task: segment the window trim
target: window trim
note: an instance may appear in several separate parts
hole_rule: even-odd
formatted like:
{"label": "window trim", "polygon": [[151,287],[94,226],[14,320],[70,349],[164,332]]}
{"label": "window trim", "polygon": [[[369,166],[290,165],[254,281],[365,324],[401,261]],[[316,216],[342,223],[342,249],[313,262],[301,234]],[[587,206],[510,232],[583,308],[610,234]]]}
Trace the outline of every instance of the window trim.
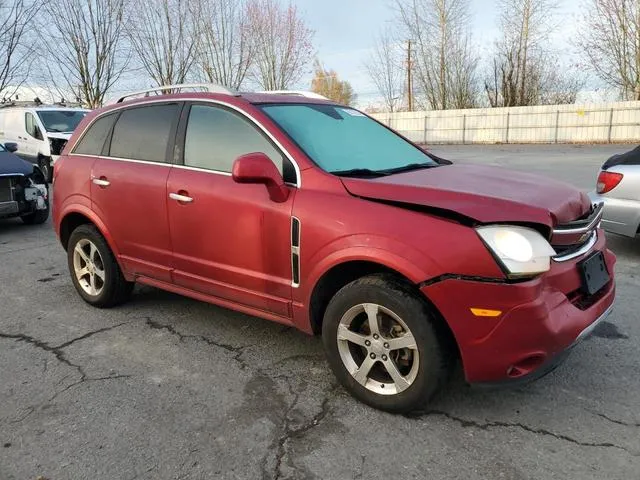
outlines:
{"label": "window trim", "polygon": [[[106,154],[105,156],[101,155],[102,158],[109,158],[119,160],[142,162],[146,164],[174,165],[173,153],[176,140],[177,128],[184,108],[185,102],[178,100],[164,100],[159,102],[155,102],[151,105],[146,103],[141,104],[137,104],[128,108],[122,109],[117,113],[117,117],[112,126],[103,147],[102,153]],[[177,107],[177,113],[171,123],[168,136],[169,136],[163,161],[156,161],[113,156],[111,154],[112,141],[115,128],[123,113],[127,111],[154,106],[173,105],[174,103]],[[92,126],[99,118],[106,116],[106,114],[97,116],[91,123]],[[73,151],[76,149],[80,140],[74,144]],[[84,136],[90,127],[87,127],[83,133]],[[111,109],[107,114],[112,112]]]}
{"label": "window trim", "polygon": [[[176,147],[174,155],[175,166],[191,170],[207,172],[227,176],[232,176],[232,173],[221,170],[211,169],[203,167],[197,167],[185,164],[186,137],[191,110],[195,106],[201,106],[211,108],[216,108],[225,111],[243,121],[268,143],[282,158],[282,174],[284,177],[285,164],[289,159],[282,149],[272,141],[270,137],[268,136],[244,115],[238,114],[236,111],[225,106],[211,105],[207,102],[197,101],[190,101],[185,104],[181,117],[176,139]],[[295,182],[284,182],[288,185],[296,186]],[[296,178],[298,178],[297,170],[296,172]]]}
{"label": "window trim", "polygon": [[[302,185],[302,179],[300,167],[297,162],[287,149],[257,120],[251,115],[240,108],[227,102],[215,99],[186,97],[174,100],[185,103],[192,102],[207,104],[221,105],[231,109],[251,122],[268,137],[291,162],[296,173],[296,184],[288,183],[286,184],[300,189]],[[78,154],[74,153],[79,141],[84,135],[90,126],[101,117],[116,112],[121,112],[129,108],[160,103],[165,103],[169,100],[163,99],[145,101],[131,106],[125,105],[112,108],[97,115],[91,121],[81,134],[78,140],[75,140],[70,155],[94,157],[90,155]],[[145,162],[140,160],[112,157],[103,155],[99,158],[135,162]],[[222,174],[225,172],[217,172],[203,169],[201,171],[213,174]],[[171,163],[178,168],[187,168],[189,169],[197,167],[188,167]]]}

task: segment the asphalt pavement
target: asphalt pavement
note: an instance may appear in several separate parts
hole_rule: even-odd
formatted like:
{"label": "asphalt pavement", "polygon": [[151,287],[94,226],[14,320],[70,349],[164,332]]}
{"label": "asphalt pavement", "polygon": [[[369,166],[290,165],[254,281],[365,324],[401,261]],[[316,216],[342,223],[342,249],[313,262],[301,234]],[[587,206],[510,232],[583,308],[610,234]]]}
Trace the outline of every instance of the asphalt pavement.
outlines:
{"label": "asphalt pavement", "polygon": [[[112,310],[96,310],[86,305],[75,292],[69,277],[65,255],[49,224],[27,227],[18,220],[0,220],[0,480],[151,479],[632,479],[640,479],[640,241],[609,235],[609,245],[617,255],[618,302],[612,315],[553,374],[525,387],[503,390],[486,390],[467,387],[458,375],[423,415],[409,417],[382,413],[360,404],[337,385],[324,359],[320,341],[289,328],[146,287],[138,287],[131,302]],[[451,159],[508,166],[563,180],[586,190],[592,188],[599,165],[612,153],[627,150],[630,146],[436,146],[433,151]]]}

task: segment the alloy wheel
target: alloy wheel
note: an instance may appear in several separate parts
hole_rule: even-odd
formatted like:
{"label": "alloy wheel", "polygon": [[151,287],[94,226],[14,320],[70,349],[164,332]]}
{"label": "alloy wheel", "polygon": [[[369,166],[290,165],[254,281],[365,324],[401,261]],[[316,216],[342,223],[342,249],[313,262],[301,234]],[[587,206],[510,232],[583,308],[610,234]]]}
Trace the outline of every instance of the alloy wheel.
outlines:
{"label": "alloy wheel", "polygon": [[102,256],[94,243],[87,239],[82,239],[76,243],[73,254],[73,263],[75,275],[80,286],[88,295],[97,296],[101,294],[105,285],[105,270]]}
{"label": "alloy wheel", "polygon": [[410,387],[417,377],[419,366],[419,353],[414,336],[404,321],[396,314],[384,306],[372,303],[363,303],[350,308],[342,317],[338,326],[337,339],[339,353],[345,367],[357,382],[372,392],[383,395],[397,395]]}

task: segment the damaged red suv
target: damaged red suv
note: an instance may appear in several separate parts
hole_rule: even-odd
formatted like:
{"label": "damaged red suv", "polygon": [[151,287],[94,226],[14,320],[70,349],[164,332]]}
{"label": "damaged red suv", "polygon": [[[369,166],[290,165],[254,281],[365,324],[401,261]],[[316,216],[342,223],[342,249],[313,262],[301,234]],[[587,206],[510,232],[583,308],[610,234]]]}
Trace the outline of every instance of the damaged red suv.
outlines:
{"label": "damaged red suv", "polygon": [[67,256],[71,278],[81,298],[97,307],[110,307],[128,299],[135,281],[295,327],[309,334],[321,334],[330,367],[343,385],[358,399],[380,409],[405,412],[422,407],[447,378],[452,367],[460,361],[468,382],[476,385],[528,381],[549,371],[610,312],[614,301],[614,258],[599,227],[603,207],[591,204],[586,195],[565,184],[499,168],[455,164],[432,155],[360,111],[311,95],[282,92],[236,94],[218,86],[170,86],[172,94],[156,95],[150,90],[89,114],[79,126],[54,167],[54,225]]}

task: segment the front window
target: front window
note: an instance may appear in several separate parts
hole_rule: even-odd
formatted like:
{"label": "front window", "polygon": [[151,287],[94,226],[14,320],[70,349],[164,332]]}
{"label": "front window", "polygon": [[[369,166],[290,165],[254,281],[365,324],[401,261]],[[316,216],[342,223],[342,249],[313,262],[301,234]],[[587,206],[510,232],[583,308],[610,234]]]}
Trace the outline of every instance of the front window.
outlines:
{"label": "front window", "polygon": [[40,119],[43,125],[48,132],[65,133],[72,133],[88,112],[75,110],[45,110],[37,112]]}
{"label": "front window", "polygon": [[260,108],[285,131],[316,164],[325,171],[338,175],[369,176],[386,175],[414,169],[439,166],[428,154],[369,117],[352,108],[323,104],[265,104]]}

